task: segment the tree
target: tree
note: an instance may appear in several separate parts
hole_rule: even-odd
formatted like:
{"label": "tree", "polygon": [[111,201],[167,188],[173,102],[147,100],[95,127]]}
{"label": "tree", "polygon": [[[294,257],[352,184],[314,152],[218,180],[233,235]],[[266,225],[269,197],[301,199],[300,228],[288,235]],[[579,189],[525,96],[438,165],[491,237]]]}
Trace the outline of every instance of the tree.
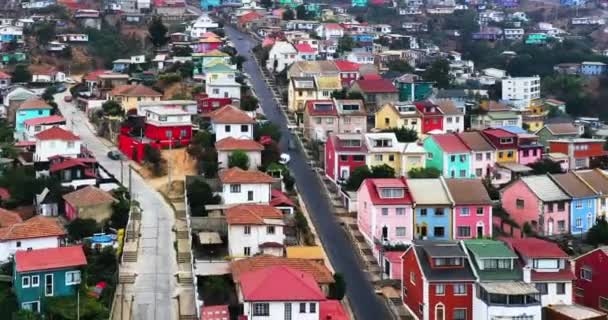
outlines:
{"label": "tree", "polygon": [[113,197],[118,200],[112,204],[112,214],[109,222],[110,226],[116,229],[126,228],[128,222],[130,209],[130,197],[129,193],[127,189],[123,187],[113,190]]}
{"label": "tree", "polygon": [[286,21],[289,21],[295,19],[295,15],[294,11],[290,9],[286,9],[283,13],[282,19]]}
{"label": "tree", "polygon": [[69,223],[67,227],[68,234],[72,240],[81,240],[86,237],[92,236],[95,233],[99,232],[100,229],[97,223],[94,219],[86,219],[76,218]]}
{"label": "tree", "polygon": [[346,290],[346,283],[342,274],[338,272],[337,271],[334,275],[334,283],[330,284],[329,291],[329,298],[331,299],[340,300],[345,296]]}
{"label": "tree", "polygon": [[193,77],[194,65],[191,61],[187,61],[185,62],[180,64],[180,65],[178,69],[180,76],[185,79]]}
{"label": "tree", "polygon": [[344,36],[340,38],[338,42],[337,53],[341,54],[345,52],[351,51],[352,49],[355,45],[353,38],[348,35],[344,35]]}
{"label": "tree", "polygon": [[313,17],[310,17],[308,10],[307,11],[305,5],[302,4],[296,7],[296,13],[297,19],[302,20],[309,20]]}
{"label": "tree", "polygon": [[47,101],[45,102],[50,102],[54,101],[54,96],[58,91],[57,87],[55,86],[50,86],[46,88],[41,96],[43,100]]}
{"label": "tree", "polygon": [[201,146],[204,148],[213,148],[216,140],[215,136],[216,135],[211,132],[207,130],[204,130],[197,132],[194,136],[191,143],[196,144]]}
{"label": "tree", "polygon": [[56,35],[55,32],[55,22],[53,21],[51,22],[45,22],[38,24],[35,28],[34,34],[36,35],[36,39],[39,45],[45,45],[47,44],[54,39]]}
{"label": "tree", "polygon": [[160,16],[154,16],[148,26],[149,39],[156,48],[161,47],[165,45],[169,41],[169,37],[167,37],[168,29],[164,24]]}
{"label": "tree", "polygon": [[272,140],[277,142],[280,140],[281,136],[281,132],[278,126],[270,122],[265,122],[263,123],[256,123],[254,126],[254,139],[258,141],[259,141],[262,136],[270,136]]}
{"label": "tree", "polygon": [[418,136],[416,130],[404,127],[403,127],[399,128],[395,128],[385,129],[381,131],[384,132],[394,132],[398,141],[407,143],[408,142],[414,142],[418,140]]}
{"label": "tree", "polygon": [[395,176],[395,169],[392,167],[386,164],[381,164],[383,165],[372,166],[371,169],[371,178],[394,178]]}
{"label": "tree", "polygon": [[255,97],[251,95],[246,95],[242,97],[240,106],[241,110],[246,111],[254,111],[258,108],[259,100]]}
{"label": "tree", "polygon": [[247,153],[241,150],[235,150],[229,155],[228,160],[228,166],[229,168],[236,167],[240,168],[244,170],[248,170],[250,165],[249,160]]}
{"label": "tree", "polygon": [[205,177],[210,178],[216,177],[219,169],[218,160],[218,154],[215,148],[208,148],[202,153],[199,159],[199,163],[201,163],[202,170]]}
{"label": "tree", "polygon": [[530,164],[528,164],[529,167],[533,169],[533,174],[538,175],[550,173],[551,174],[561,173],[564,171],[563,170],[560,164],[549,159],[542,159]]}
{"label": "tree", "polygon": [[242,69],[243,64],[247,61],[247,58],[245,56],[241,55],[235,55],[230,58],[231,62],[231,64],[236,65],[238,70],[242,70]]}
{"label": "tree", "polygon": [[446,88],[450,85],[451,81],[451,76],[449,73],[450,68],[449,67],[449,62],[444,59],[440,59],[433,62],[424,72],[423,77],[426,81],[430,81],[435,82],[436,86],[440,88]]}
{"label": "tree", "polygon": [[273,141],[267,144],[266,144],[264,149],[261,154],[261,158],[262,166],[265,167],[273,163],[277,163],[280,159],[280,149],[277,142]]}
{"label": "tree", "polygon": [[32,75],[29,70],[27,65],[23,64],[19,64],[17,65],[16,65],[15,69],[12,74],[12,80],[14,83],[18,83],[29,82],[32,80]]}
{"label": "tree", "polygon": [[596,219],[596,224],[591,227],[587,233],[586,242],[597,247],[597,246],[602,245],[608,245],[608,222],[604,216],[599,216],[597,220]]}
{"label": "tree", "polygon": [[402,60],[392,60],[387,63],[388,70],[390,71],[394,71],[402,73],[410,73],[414,71],[414,70],[406,61]]}
{"label": "tree", "polygon": [[371,171],[368,166],[364,165],[366,166],[361,166],[354,169],[350,175],[346,183],[346,189],[349,190],[353,191],[358,190],[363,181],[369,177],[371,177]]}
{"label": "tree", "polygon": [[29,310],[21,309],[23,310],[19,310],[15,315],[15,320],[39,320],[40,318],[40,314],[34,312]]}
{"label": "tree", "polygon": [[408,173],[408,178],[414,179],[423,178],[437,178],[441,175],[441,171],[437,169],[432,167],[427,167],[429,168],[415,168],[411,169]]}
{"label": "tree", "polygon": [[212,188],[205,181],[201,180],[194,180],[191,184],[187,186],[187,192],[188,202],[190,206],[191,210],[193,216],[207,216],[207,211],[204,205],[219,204],[221,200],[220,196],[214,195]]}
{"label": "tree", "polygon": [[121,105],[121,104],[116,101],[112,100],[108,100],[102,104],[102,108],[104,115],[109,116],[118,116],[122,117],[124,115],[124,111]]}
{"label": "tree", "polygon": [[261,0],[260,5],[265,8],[268,9],[272,7],[273,5],[273,0]]}
{"label": "tree", "polygon": [[189,57],[191,56],[193,51],[191,47],[189,46],[176,46],[171,50],[173,51],[173,55],[179,57]]}

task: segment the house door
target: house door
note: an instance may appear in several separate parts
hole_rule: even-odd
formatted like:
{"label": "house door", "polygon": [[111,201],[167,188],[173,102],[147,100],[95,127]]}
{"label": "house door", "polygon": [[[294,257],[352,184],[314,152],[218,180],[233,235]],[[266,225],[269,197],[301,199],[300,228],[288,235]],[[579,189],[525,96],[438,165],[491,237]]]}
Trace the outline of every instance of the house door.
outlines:
{"label": "house door", "polygon": [[350,168],[346,166],[347,167],[340,167],[340,178],[347,180],[349,177],[350,172]]}
{"label": "house door", "polygon": [[291,320],[292,318],[292,304],[290,303],[285,303],[284,306],[284,319],[287,320]]}
{"label": "house door", "polygon": [[423,225],[418,227],[419,229],[419,235],[420,239],[423,239],[427,237],[427,226],[425,225]]}
{"label": "house door", "polygon": [[383,241],[387,239],[388,239],[388,229],[385,225],[382,229],[382,239]]}
{"label": "house door", "polygon": [[554,223],[553,219],[549,219],[547,223],[548,223],[548,228],[547,232],[549,236],[553,235],[553,230],[554,232],[553,227]]}
{"label": "house door", "polygon": [[384,262],[384,274],[387,274],[385,275],[390,276],[390,263],[389,261],[385,259]]}
{"label": "house door", "polygon": [[477,238],[482,238],[483,236],[483,225],[478,225],[477,228]]}

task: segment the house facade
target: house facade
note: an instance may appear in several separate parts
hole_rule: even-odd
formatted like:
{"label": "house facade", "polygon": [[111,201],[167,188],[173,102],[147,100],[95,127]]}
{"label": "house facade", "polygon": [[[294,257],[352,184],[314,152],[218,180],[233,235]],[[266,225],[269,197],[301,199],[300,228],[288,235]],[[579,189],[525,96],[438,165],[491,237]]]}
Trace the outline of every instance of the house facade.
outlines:
{"label": "house facade", "polygon": [[408,185],[413,199],[414,205],[413,225],[414,231],[414,239],[425,240],[446,240],[453,239],[452,228],[452,209],[453,203],[445,182],[442,178],[437,178],[433,179],[408,179]]}
{"label": "house facade", "polygon": [[589,167],[591,159],[602,156],[603,154],[603,145],[605,141],[601,139],[572,138],[574,139],[570,139],[548,140],[550,152],[555,153],[562,153],[568,155],[569,159],[570,169],[583,169]]}
{"label": "house facade", "polygon": [[192,129],[191,114],[177,107],[150,107],[145,109],[145,126],[144,133],[147,138],[154,140],[164,146],[177,147],[189,144],[192,137]]}
{"label": "house facade", "polygon": [[575,279],[573,284],[574,288],[574,293],[573,302],[602,311],[608,312],[608,289],[604,284],[608,282],[608,273],[605,272],[608,264],[608,250],[604,247],[599,247],[574,259],[573,258]]}
{"label": "house facade", "polygon": [[423,101],[421,102],[416,102],[415,105],[418,110],[422,116],[422,120],[421,129],[422,133],[444,133],[443,122],[443,115],[440,110],[435,104],[428,101]]}
{"label": "house facade", "polygon": [[441,134],[431,135],[424,140],[424,148],[427,153],[426,160],[426,168],[432,167],[440,170],[445,177],[456,178],[467,178],[471,177],[471,153],[469,149],[459,138],[455,133]]}
{"label": "house facade", "polygon": [[356,168],[366,165],[367,150],[363,134],[330,134],[325,144],[325,172],[328,177],[334,181],[346,181],[350,175]]}
{"label": "house facade", "polygon": [[152,102],[161,100],[162,94],[158,92],[151,88],[141,85],[120,85],[111,90],[108,94],[108,99],[116,101],[120,103],[124,111],[128,111],[132,109],[136,109],[139,102]]}
{"label": "house facade", "polygon": [[56,126],[66,129],[66,120],[62,116],[56,115],[43,117],[35,118],[23,121],[24,129],[23,134],[16,138],[21,141],[35,141],[35,135],[38,133]]}
{"label": "house facade", "polygon": [[228,227],[228,246],[229,254],[232,258],[247,257],[260,254],[279,256],[283,256],[284,252],[284,244],[285,236],[283,230],[284,225],[282,212],[276,208],[269,205],[237,205],[227,209],[225,214]]}
{"label": "house facade", "polygon": [[219,168],[223,169],[228,167],[229,159],[233,152],[240,151],[244,152],[248,156],[249,162],[249,170],[256,170],[261,164],[261,154],[264,149],[264,146],[254,140],[240,139],[229,137],[216,142],[215,146],[218,153],[218,160]]}
{"label": "house facade", "polygon": [[606,217],[608,198],[608,177],[599,169],[595,169],[591,170],[583,170],[575,171],[575,174],[585,182],[588,187],[592,188],[596,192],[597,196],[596,211],[598,217],[602,216]]}
{"label": "house facade", "polygon": [[36,150],[34,154],[34,162],[44,162],[49,161],[49,158],[56,155],[67,157],[76,158],[81,152],[81,142],[80,138],[70,131],[68,131],[59,127],[53,127],[35,135],[36,143]]}
{"label": "house facade", "polygon": [[231,168],[220,171],[219,176],[222,187],[222,198],[224,204],[268,204],[271,199],[271,186],[275,179],[260,171],[249,171],[243,170],[237,167]]}
{"label": "house facade", "polygon": [[446,179],[445,181],[450,195],[453,201],[452,214],[454,239],[466,239],[492,237],[492,202],[481,180],[482,179]]}
{"label": "house facade", "polygon": [[211,120],[211,127],[216,136],[216,142],[226,138],[244,139],[253,140],[253,124],[256,122],[248,114],[231,105],[227,105],[210,113],[209,116]]}
{"label": "house facade", "polygon": [[18,137],[23,134],[25,130],[25,126],[24,122],[28,120],[42,117],[46,117],[51,115],[52,107],[42,99],[32,98],[25,101],[21,104],[17,110],[15,120],[15,136]]}
{"label": "house facade", "polygon": [[370,79],[368,80],[358,80],[353,83],[350,89],[350,92],[358,92],[363,95],[367,111],[376,112],[381,105],[398,101],[398,92],[394,85],[389,80],[383,79]]}
{"label": "house facade", "polygon": [[549,175],[553,180],[571,199],[569,205],[569,209],[570,215],[569,219],[570,223],[570,228],[569,233],[576,234],[586,233],[596,223],[597,213],[598,196],[595,190],[590,187],[584,180],[575,173],[571,171],[566,173]]}
{"label": "house facade", "polygon": [[59,247],[63,239],[68,233],[63,229],[55,218],[44,217],[40,216],[31,218],[25,221],[23,221],[18,213],[2,209],[2,229],[3,233],[0,239],[0,261],[6,262],[11,257],[19,250],[54,248]]}
{"label": "house facade", "polygon": [[397,140],[395,133],[390,132],[368,133],[364,135],[365,137],[366,149],[368,153],[366,159],[368,167],[376,166],[387,165],[393,168],[396,173],[402,171],[401,164],[401,156],[406,144],[402,143]]}
{"label": "house facade", "polygon": [[468,131],[464,132],[458,133],[458,138],[467,146],[470,151],[471,163],[471,175],[479,178],[483,178],[491,175],[496,161],[496,153],[494,148],[484,137],[479,131]]}
{"label": "house facade", "polygon": [[65,201],[65,216],[69,222],[77,218],[84,219],[92,219],[100,223],[102,223],[111,217],[113,210],[113,204],[118,201],[108,193],[94,186],[88,186],[64,195],[63,198]]}
{"label": "house facade", "polygon": [[481,131],[484,136],[492,145],[496,150],[496,162],[499,163],[518,162],[518,144],[517,135],[503,129],[492,129],[494,128]]}
{"label": "house facade", "polygon": [[396,103],[394,104],[385,104],[375,113],[375,128],[380,129],[403,128],[407,128],[416,131],[419,137],[422,133],[422,116],[414,104],[406,103]]}
{"label": "house facade", "polygon": [[317,141],[325,141],[330,133],[339,131],[338,113],[333,100],[307,100],[304,112],[304,133],[311,139]]}

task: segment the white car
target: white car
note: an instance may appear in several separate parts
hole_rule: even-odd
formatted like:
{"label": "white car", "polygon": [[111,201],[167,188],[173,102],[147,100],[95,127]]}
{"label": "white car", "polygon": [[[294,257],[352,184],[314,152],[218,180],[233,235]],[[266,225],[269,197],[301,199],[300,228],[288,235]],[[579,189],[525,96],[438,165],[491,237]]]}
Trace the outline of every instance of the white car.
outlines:
{"label": "white car", "polygon": [[68,77],[66,77],[64,81],[66,83],[71,84],[75,84],[78,82],[73,79]]}
{"label": "white car", "polygon": [[290,159],[290,155],[285,153],[284,153],[280,155],[280,160],[278,162],[281,164],[285,165],[289,163]]}

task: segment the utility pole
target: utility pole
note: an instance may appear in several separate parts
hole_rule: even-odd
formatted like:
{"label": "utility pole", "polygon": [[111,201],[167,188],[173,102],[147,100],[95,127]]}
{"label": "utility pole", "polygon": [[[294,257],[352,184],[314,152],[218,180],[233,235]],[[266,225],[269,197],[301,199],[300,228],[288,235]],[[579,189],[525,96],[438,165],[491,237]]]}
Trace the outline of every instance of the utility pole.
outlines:
{"label": "utility pole", "polygon": [[77,320],[81,319],[80,318],[80,291],[78,288],[77,297]]}
{"label": "utility pole", "polygon": [[170,192],[172,188],[172,181],[171,166],[172,148],[172,135],[169,141],[169,151],[170,149],[169,158],[167,163],[168,169],[167,167],[168,173],[168,191]]}
{"label": "utility pole", "polygon": [[129,193],[131,203],[133,199],[132,188],[132,167],[133,166],[129,165]]}
{"label": "utility pole", "polygon": [[123,160],[121,155],[120,162],[120,170],[121,168],[120,177],[120,181],[122,186],[124,186],[124,182],[123,177],[124,179],[124,175]]}

